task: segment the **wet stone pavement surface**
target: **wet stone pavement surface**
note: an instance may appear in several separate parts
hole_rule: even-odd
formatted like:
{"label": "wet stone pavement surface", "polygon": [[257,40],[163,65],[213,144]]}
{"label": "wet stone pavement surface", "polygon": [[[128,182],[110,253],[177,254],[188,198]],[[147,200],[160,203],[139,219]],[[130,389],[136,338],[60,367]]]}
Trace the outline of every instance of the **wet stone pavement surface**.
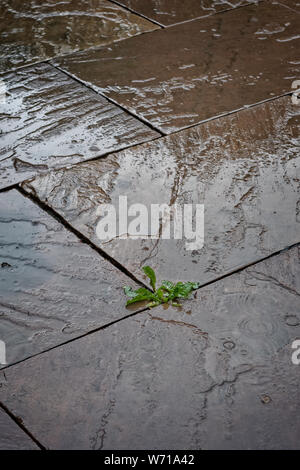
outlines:
{"label": "wet stone pavement surface", "polygon": [[[299,449],[299,367],[292,362],[293,341],[300,338],[299,188],[300,106],[290,95],[294,81],[300,80],[300,9],[298,0],[229,1],[101,0],[32,1],[4,0],[0,2],[0,359],[0,449]],[[165,224],[158,224],[159,238],[126,240],[117,236],[103,243],[96,235],[101,203],[119,205],[119,196],[128,196],[128,204],[144,204],[149,211],[151,204],[204,204],[204,247],[200,231],[198,245],[188,250],[189,239],[163,239]],[[145,264],[155,268],[158,279],[199,281],[202,286],[178,307],[161,306],[148,310],[143,303],[127,309],[123,286],[139,287],[147,282],[140,271]]]}
{"label": "wet stone pavement surface", "polygon": [[119,0],[118,3],[125,6],[131,10],[141,14],[150,19],[155,21],[159,24],[167,26],[186,21],[209,16],[215,13],[246,5],[250,3],[256,3],[255,0],[235,0],[231,1],[223,0],[143,0]]}
{"label": "wet stone pavement surface", "polygon": [[300,18],[295,12],[280,5],[276,5],[266,2],[262,2],[257,5],[250,5],[206,18],[190,22],[116,43],[110,46],[65,57],[54,62],[62,68],[129,110],[145,119],[158,129],[165,133],[170,133],[208,119],[291,91],[292,82],[300,76],[299,56],[300,44]]}
{"label": "wet stone pavement surface", "polygon": [[52,0],[45,1],[37,0],[1,0],[0,7],[1,24],[0,29],[0,71],[5,71],[60,55],[83,49],[104,45],[159,28],[156,25],[124,9],[109,1],[103,0],[66,0],[62,1]]}
{"label": "wet stone pavement surface", "polygon": [[0,76],[6,85],[8,96],[5,103],[1,104],[0,117],[0,189],[7,187],[55,167],[59,167],[98,157],[115,150],[156,138],[160,135],[121,109],[69,77],[49,64],[39,64]]}
{"label": "wet stone pavement surface", "polygon": [[[191,281],[205,283],[298,242],[299,230],[300,125],[300,107],[292,105],[290,97],[284,97],[161,139],[129,149],[101,160],[56,171],[24,184],[23,187],[51,207],[73,226],[129,270],[140,276],[142,265],[149,264],[165,279]],[[205,224],[203,248],[191,247],[186,238],[179,240],[173,239],[121,239],[118,233],[112,240],[101,241],[96,234],[100,204],[109,203],[118,208],[120,196],[127,196],[128,208],[137,201],[145,205],[150,213],[152,204],[180,205],[193,203],[204,204],[205,210],[204,220]],[[153,228],[149,222],[147,235]],[[145,234],[142,226],[136,231]],[[171,223],[170,232],[174,231],[174,223]]]}

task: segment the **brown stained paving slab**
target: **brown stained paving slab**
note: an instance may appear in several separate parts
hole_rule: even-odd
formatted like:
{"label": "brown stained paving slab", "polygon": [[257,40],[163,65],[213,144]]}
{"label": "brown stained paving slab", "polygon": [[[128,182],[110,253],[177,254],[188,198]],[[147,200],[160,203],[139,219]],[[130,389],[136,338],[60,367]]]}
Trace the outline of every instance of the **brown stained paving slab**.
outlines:
{"label": "brown stained paving slab", "polygon": [[249,4],[250,3],[258,3],[254,1],[241,0],[173,0],[119,0],[118,3],[162,25],[167,26],[174,25],[174,24],[199,18],[203,18],[213,14]]}
{"label": "brown stained paving slab", "polygon": [[291,9],[300,13],[300,1],[298,0],[279,0],[273,1],[275,0],[268,0],[275,4],[276,3],[278,3],[287,7]]}
{"label": "brown stained paving slab", "polygon": [[0,407],[0,450],[38,450],[37,446],[18,426]]}
{"label": "brown stained paving slab", "polygon": [[[299,449],[299,422],[295,418],[299,413],[299,367],[291,363],[292,341],[299,336],[300,320],[295,289],[299,267],[296,250],[292,250],[251,269],[198,291],[198,299],[189,303],[192,310],[190,315],[172,308],[165,310],[158,308],[114,325],[101,331],[7,369],[0,393],[0,398],[12,412],[21,417],[26,427],[47,447],[54,449],[235,449]],[[287,321],[287,314],[293,315],[298,312],[297,321]]]}
{"label": "brown stained paving slab", "polygon": [[102,97],[77,82],[48,64],[39,64],[0,76],[7,90],[5,101],[0,103],[0,189],[22,181],[50,168],[64,166],[97,157],[109,152],[131,145],[153,139],[160,135],[142,123]]}
{"label": "brown stained paving slab", "polygon": [[251,5],[208,18],[183,24],[137,37],[95,50],[76,54],[54,61],[60,66],[113,100],[150,122],[155,127],[166,133],[170,133],[208,119],[291,91],[292,82],[300,76],[299,52],[300,48],[300,18],[291,9],[261,1],[258,5]]}
{"label": "brown stained paving slab", "polygon": [[102,257],[94,250],[82,242],[59,223],[35,204],[15,190],[0,195],[0,312],[1,319],[0,337],[6,344],[6,362],[10,364],[66,341],[125,316],[131,313],[125,307],[125,299],[122,288],[125,284],[135,286],[135,283]]}
{"label": "brown stained paving slab", "polygon": [[0,7],[0,16],[1,20],[0,33],[0,70],[5,71],[60,55],[97,46],[101,46],[158,28],[159,27],[145,19],[128,11],[117,5],[105,0],[66,0],[59,2],[52,0],[45,2],[38,0],[2,0]]}
{"label": "brown stained paving slab", "polygon": [[[293,105],[290,97],[284,97],[161,139],[113,154],[103,160],[84,163],[69,169],[62,169],[39,177],[22,186],[52,208],[73,226],[137,276],[141,276],[141,266],[151,264],[161,279],[198,281],[203,284],[299,242],[299,182],[300,106]],[[143,203],[151,214],[151,204],[177,204],[182,208],[184,204],[205,204],[205,220],[204,247],[195,249],[189,247],[189,242],[196,239],[188,235],[182,239],[174,240],[174,224],[171,222],[170,239],[136,239],[122,239],[118,236],[109,240],[101,240],[97,237],[96,230],[100,217],[100,206],[104,203],[114,204],[118,212],[119,196],[128,196],[128,209],[132,204]],[[148,229],[139,228],[143,235],[156,231],[149,223]],[[131,222],[137,217],[131,216],[127,220]],[[117,235],[123,235],[119,232],[117,223]]]}

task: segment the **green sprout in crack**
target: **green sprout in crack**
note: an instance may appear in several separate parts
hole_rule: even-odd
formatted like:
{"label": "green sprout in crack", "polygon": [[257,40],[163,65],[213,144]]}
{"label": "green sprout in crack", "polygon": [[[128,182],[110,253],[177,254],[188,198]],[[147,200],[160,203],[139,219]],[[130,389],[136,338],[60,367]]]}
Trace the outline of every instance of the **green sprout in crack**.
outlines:
{"label": "green sprout in crack", "polygon": [[175,301],[183,298],[188,298],[191,292],[199,288],[200,284],[195,282],[179,282],[175,284],[170,281],[163,281],[160,287],[156,289],[156,276],[154,270],[149,266],[144,266],[143,271],[150,280],[150,284],[154,292],[152,292],[145,288],[141,288],[134,290],[129,286],[124,287],[124,291],[129,300],[127,300],[126,307],[137,302],[145,301],[149,300],[150,302],[145,306],[151,308],[163,304],[170,303],[174,306],[179,307],[182,305]]}

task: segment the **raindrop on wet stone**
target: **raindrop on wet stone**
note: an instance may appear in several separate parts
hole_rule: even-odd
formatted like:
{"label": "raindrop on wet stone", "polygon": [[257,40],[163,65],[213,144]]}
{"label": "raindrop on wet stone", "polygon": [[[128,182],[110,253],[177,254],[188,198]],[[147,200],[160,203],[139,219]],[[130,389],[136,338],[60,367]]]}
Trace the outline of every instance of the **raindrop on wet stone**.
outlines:
{"label": "raindrop on wet stone", "polygon": [[7,268],[12,267],[9,263],[5,262],[2,262],[1,264],[1,268]]}
{"label": "raindrop on wet stone", "polygon": [[231,350],[235,348],[235,343],[232,341],[225,341],[223,344],[224,348],[228,350]]}
{"label": "raindrop on wet stone", "polygon": [[261,402],[264,404],[268,404],[272,401],[270,396],[266,395],[262,395],[261,398]]}
{"label": "raindrop on wet stone", "polygon": [[285,317],[285,323],[289,326],[299,326],[300,324],[300,319],[296,316],[298,315],[291,315],[287,314]]}

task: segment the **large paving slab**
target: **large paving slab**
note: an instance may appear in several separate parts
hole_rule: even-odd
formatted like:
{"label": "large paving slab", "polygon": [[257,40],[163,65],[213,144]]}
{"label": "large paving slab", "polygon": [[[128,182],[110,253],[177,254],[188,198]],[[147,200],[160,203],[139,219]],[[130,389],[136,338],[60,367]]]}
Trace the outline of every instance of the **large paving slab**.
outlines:
{"label": "large paving slab", "polygon": [[6,101],[0,103],[0,189],[19,182],[42,171],[46,171],[50,168],[59,167],[100,156],[108,152],[151,139],[159,135],[138,120],[86,87],[80,84],[48,64],[39,64],[0,76],[7,89]]}
{"label": "large paving slab", "polygon": [[0,408],[0,450],[38,450],[38,447],[28,435],[18,427],[16,423]]}
{"label": "large paving slab", "polygon": [[[95,161],[77,165],[72,168],[55,171],[24,184],[24,188],[35,195],[65,218],[70,224],[138,276],[143,265],[150,264],[157,272],[161,279],[198,281],[205,283],[296,243],[300,241],[299,225],[300,107],[293,105],[290,97],[284,97],[232,115],[108,156],[105,160]],[[191,250],[187,238],[174,240],[172,221],[171,226],[171,239],[164,239],[161,231],[158,239],[125,239],[117,237],[102,241],[97,237],[96,230],[100,217],[100,206],[104,203],[111,203],[118,209],[120,196],[128,196],[128,209],[132,204],[141,203],[151,212],[151,204],[179,205],[182,210],[183,204],[204,204],[205,214],[204,247]],[[196,228],[201,235],[201,226]],[[135,217],[128,217],[130,223]]]}
{"label": "large paving slab", "polygon": [[299,262],[296,250],[292,250],[269,261],[198,291],[198,297],[189,303],[191,312],[157,308],[113,325],[106,329],[8,368],[2,378],[1,400],[47,448],[59,449],[278,449],[299,448],[299,393],[300,389],[299,366],[292,364],[292,342],[300,335],[299,298],[294,290],[299,284]]}
{"label": "large paving slab", "polygon": [[249,4],[250,3],[255,3],[255,0],[251,1],[243,0],[174,0],[118,0],[118,3],[150,19],[155,21],[161,25],[167,26],[186,21],[209,16],[213,14]]}
{"label": "large paving slab", "polygon": [[131,313],[125,307],[125,299],[122,287],[127,284],[134,286],[134,282],[103,258],[94,250],[84,243],[31,201],[15,190],[0,195],[0,312],[1,321],[0,339],[6,343],[6,362],[10,364],[66,341],[125,316]]}
{"label": "large paving slab", "polygon": [[1,24],[0,29],[0,70],[4,71],[12,69],[28,64],[75,51],[111,43],[120,40],[159,28],[155,25],[115,4],[105,0],[66,0],[59,2],[52,0],[45,2],[37,0],[2,0],[0,7]]}
{"label": "large paving slab", "polygon": [[300,43],[300,17],[292,10],[281,5],[267,2],[262,2],[257,5],[250,5],[204,19],[197,20],[136,37],[110,46],[68,56],[55,60],[55,63],[134,113],[142,117],[164,133],[169,133],[200,122],[291,91],[292,82],[300,77],[299,57]]}

